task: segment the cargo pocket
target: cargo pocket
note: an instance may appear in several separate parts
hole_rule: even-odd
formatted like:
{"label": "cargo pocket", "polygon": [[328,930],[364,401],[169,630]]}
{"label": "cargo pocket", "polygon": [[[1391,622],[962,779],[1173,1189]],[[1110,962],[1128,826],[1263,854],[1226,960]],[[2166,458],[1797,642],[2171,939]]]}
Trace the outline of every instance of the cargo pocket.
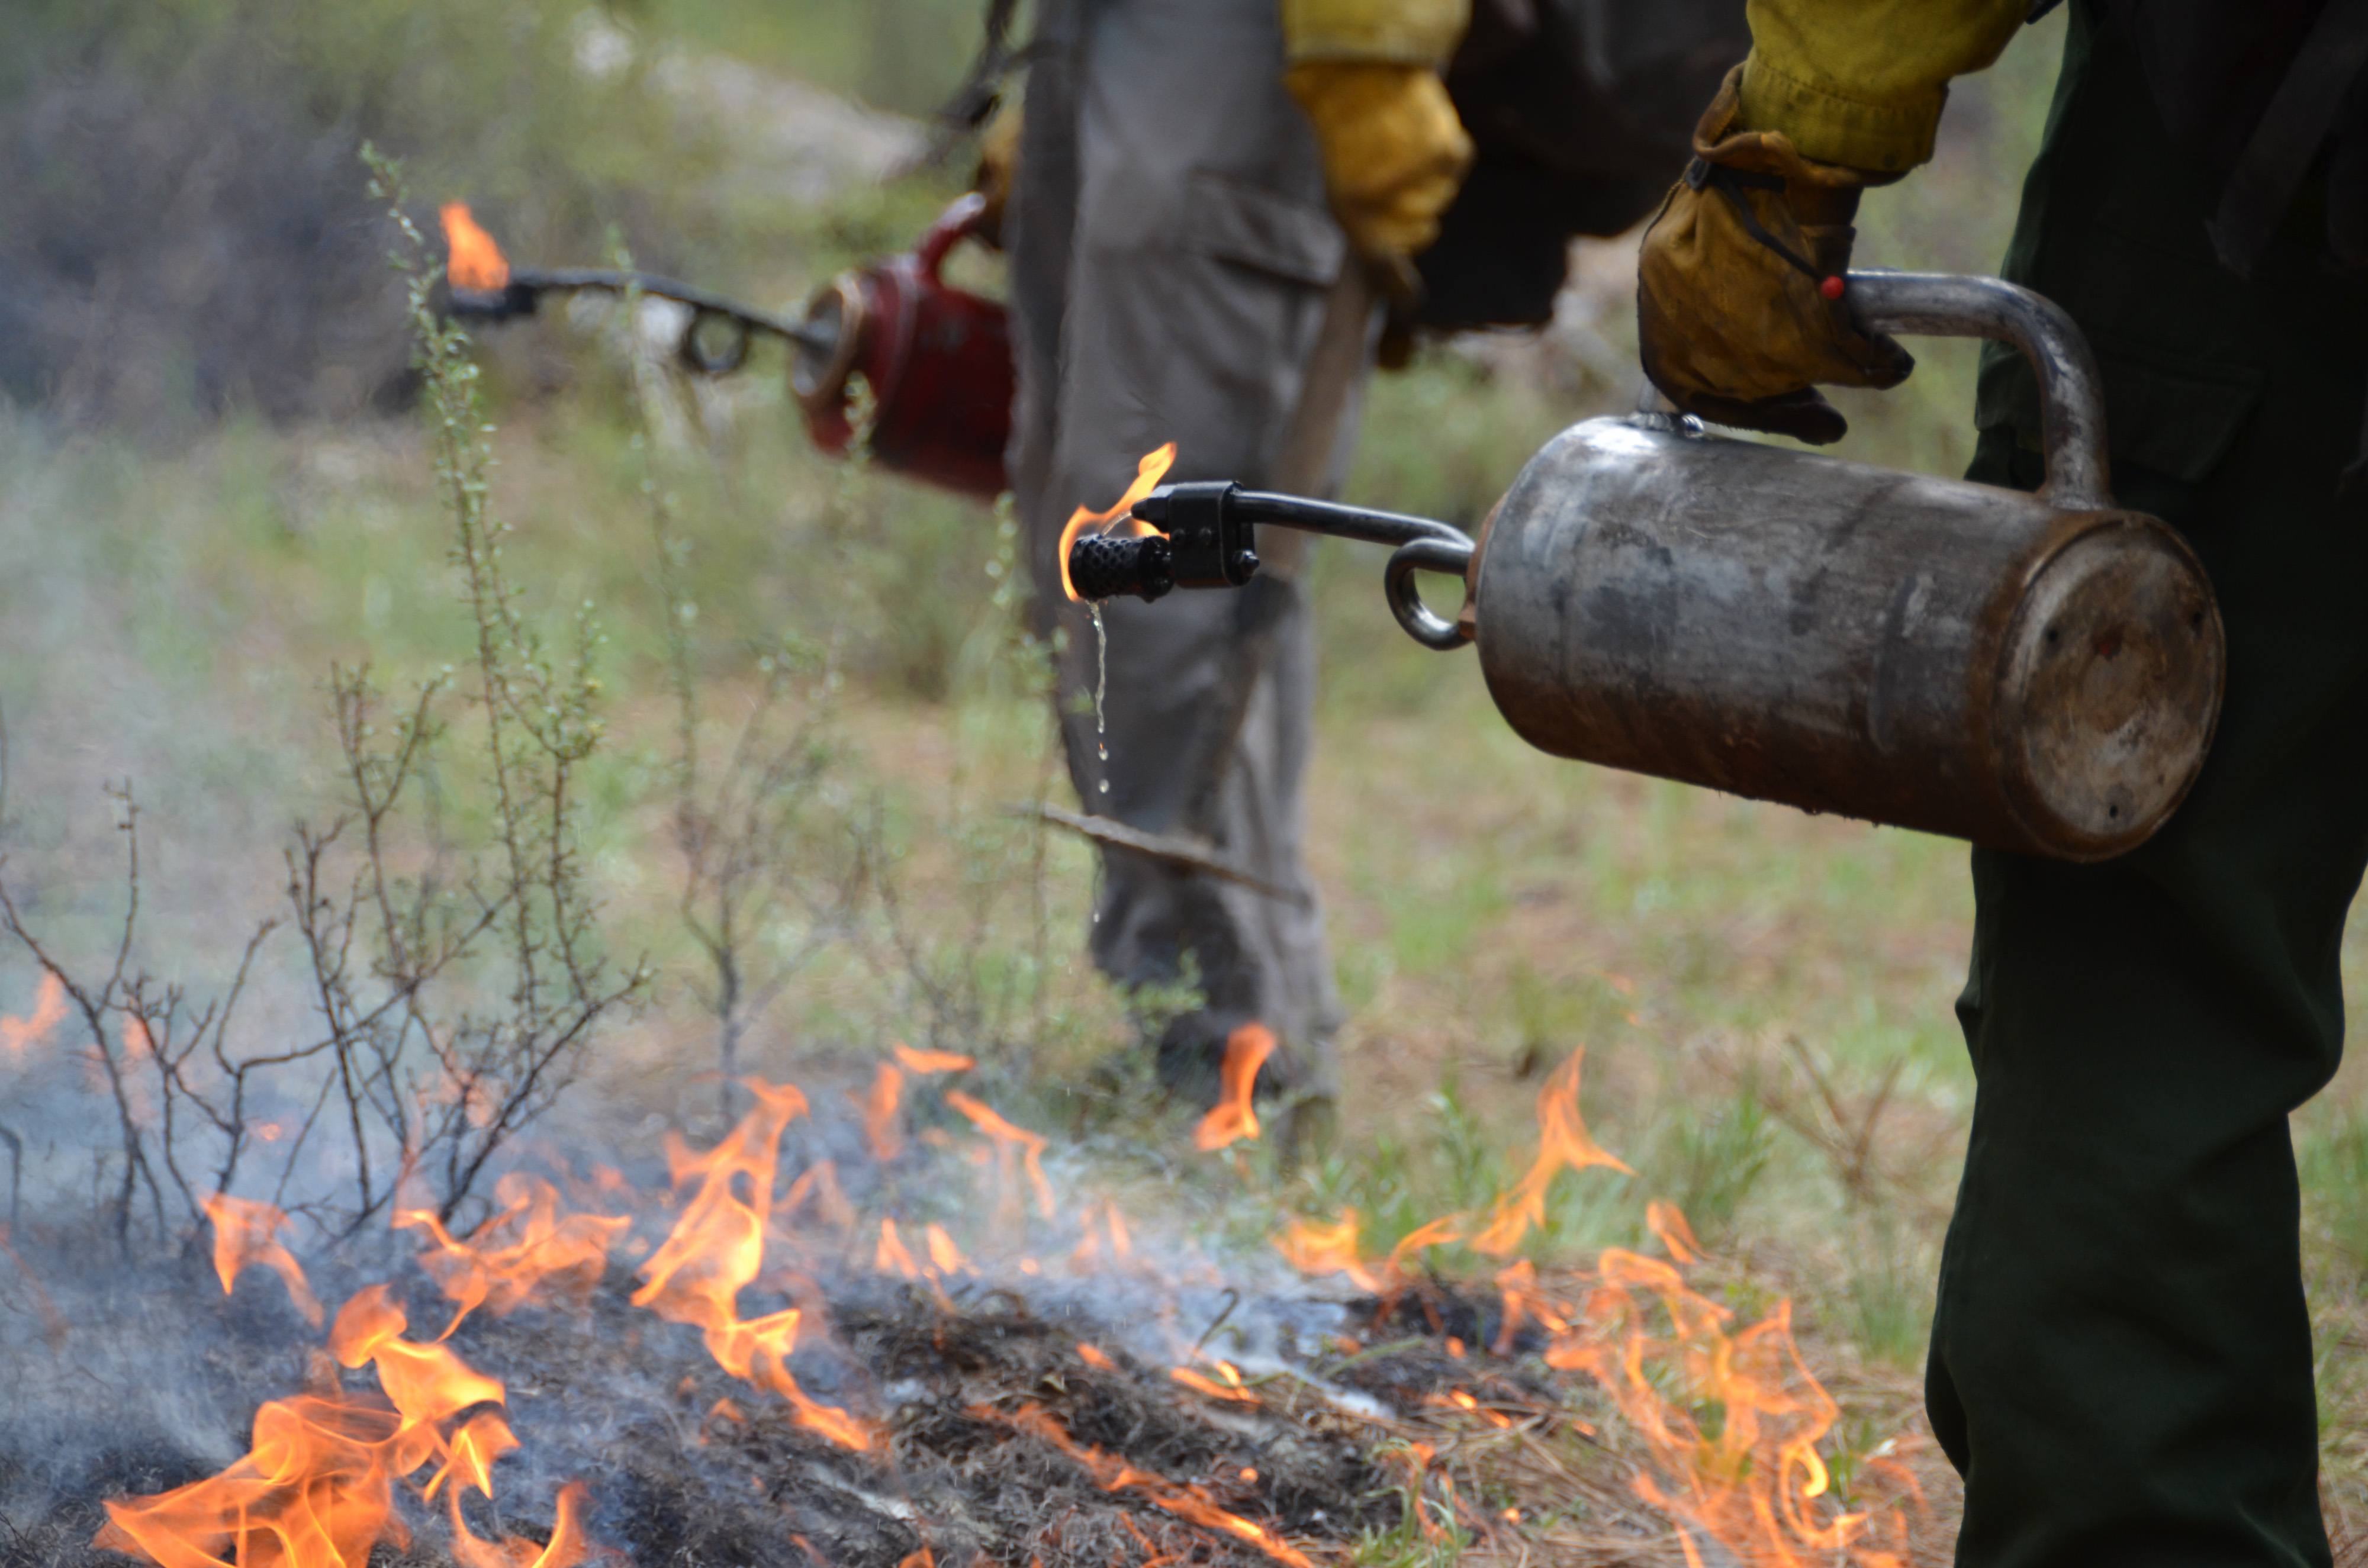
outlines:
{"label": "cargo pocket", "polygon": [[[2270,335],[2256,289],[2215,264],[2198,227],[2192,231],[2143,202],[2072,228],[2041,247],[2042,289],[2078,320],[2098,361],[2103,383],[2110,456],[2190,485],[2203,482],[2226,458],[2264,392],[2266,375],[2257,361],[2257,346]],[[2038,449],[2040,426],[2036,381],[2019,355],[2003,344],[1984,348],[1975,422],[1984,431],[2010,426],[2021,446]]]}
{"label": "cargo pocket", "polygon": [[1112,309],[1122,292],[1130,321],[1110,323],[1103,358],[1129,342],[1123,397],[1140,409],[1141,450],[1163,439],[1178,442],[1181,477],[1247,479],[1265,472],[1297,404],[1303,369],[1320,323],[1325,297],[1347,254],[1347,240],[1326,208],[1266,188],[1203,173],[1187,177],[1176,212],[1162,221],[1169,239],[1152,256],[1122,258],[1123,276],[1112,282]]}
{"label": "cargo pocket", "polygon": [[[2192,360],[2152,348],[2137,349],[2100,337],[2089,344],[2099,362],[2106,406],[2110,456],[2192,485],[2203,482],[2229,452],[2261,395],[2266,376],[2260,368]],[[2012,428],[2021,446],[2036,451],[2042,444],[2037,381],[2021,356],[2009,346],[1992,343],[1983,349],[1975,420],[1978,429]]]}
{"label": "cargo pocket", "polygon": [[1326,208],[1266,188],[1244,184],[1209,174],[1197,174],[1189,178],[1190,199],[1183,206],[1178,244],[1185,251],[1240,266],[1283,279],[1319,288],[1330,286],[1338,274],[1346,251],[1347,238]]}

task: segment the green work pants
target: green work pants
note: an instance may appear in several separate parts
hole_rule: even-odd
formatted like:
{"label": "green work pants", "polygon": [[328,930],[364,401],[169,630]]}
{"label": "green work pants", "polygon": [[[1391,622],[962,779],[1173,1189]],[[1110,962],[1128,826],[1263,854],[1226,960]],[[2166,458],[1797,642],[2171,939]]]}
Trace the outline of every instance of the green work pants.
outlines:
{"label": "green work pants", "polygon": [[[2299,1258],[2297,1180],[2286,1118],[2336,1072],[2343,1033],[2339,941],[2368,855],[2368,499],[2337,496],[2339,472],[2356,450],[2368,378],[2368,287],[2322,267],[2317,197],[2306,192],[2249,283],[2215,265],[2204,230],[2217,184],[2169,148],[2126,43],[2088,0],[2077,0],[2063,73],[2005,271],[2067,308],[2085,331],[2104,371],[2117,497],[2177,527],[2206,563],[2226,627],[2228,686],[2214,746],[2191,797],[2153,841],[2117,860],[2086,867],[1976,849],[1975,949],[1958,1008],[1979,1083],[1966,1164],[1944,1253],[1928,1374],[1928,1406],[1941,1444],[1966,1481],[1959,1562],[1994,1568],[2328,1563],[2318,1508],[2312,1347]],[[2040,478],[2035,385],[2011,354],[1986,355],[1974,479],[2032,488]]]}

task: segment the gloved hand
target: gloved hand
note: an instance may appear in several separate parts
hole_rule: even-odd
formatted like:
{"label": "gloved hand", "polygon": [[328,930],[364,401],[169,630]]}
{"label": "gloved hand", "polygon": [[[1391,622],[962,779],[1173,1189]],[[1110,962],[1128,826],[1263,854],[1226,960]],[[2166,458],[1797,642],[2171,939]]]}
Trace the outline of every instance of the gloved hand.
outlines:
{"label": "gloved hand", "polygon": [[978,163],[971,187],[984,196],[987,204],[973,233],[994,249],[1001,250],[1003,218],[1018,169],[1022,122],[1022,109],[1012,104],[996,116],[981,134]]}
{"label": "gloved hand", "polygon": [[1640,354],[1648,378],[1681,410],[1714,423],[1782,434],[1816,445],[1837,441],[1848,428],[1841,414],[1812,389],[1815,383],[1887,389],[1906,379],[1914,359],[1894,338],[1858,331],[1841,290],[1855,231],[1850,226],[1861,189],[1883,177],[1803,158],[1783,133],[1735,131],[1741,67],[1727,79],[1695,131],[1695,158],[1645,234],[1637,269]]}
{"label": "gloved hand", "polygon": [[1372,262],[1392,291],[1410,300],[1419,293],[1419,282],[1410,259],[1436,240],[1441,215],[1453,200],[1474,152],[1437,72],[1426,65],[1372,60],[1316,59],[1290,66],[1283,82],[1314,125],[1320,144],[1331,206],[1358,253]]}

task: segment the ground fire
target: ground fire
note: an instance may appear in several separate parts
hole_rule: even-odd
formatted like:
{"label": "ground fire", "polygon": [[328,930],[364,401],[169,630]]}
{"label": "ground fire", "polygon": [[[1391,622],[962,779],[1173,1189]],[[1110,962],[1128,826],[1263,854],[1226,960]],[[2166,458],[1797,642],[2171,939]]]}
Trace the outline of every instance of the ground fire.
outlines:
{"label": "ground fire", "polygon": [[[812,1116],[799,1088],[750,1077],[739,1124],[704,1152],[667,1136],[667,1189],[639,1193],[612,1168],[504,1176],[486,1220],[462,1236],[421,1207],[394,1210],[388,1239],[412,1238],[414,1275],[359,1285],[338,1306],[302,1388],[261,1403],[246,1455],[203,1480],[111,1500],[92,1546],[170,1568],[363,1568],[374,1551],[471,1568],[564,1568],[592,1561],[673,1561],[689,1523],[649,1518],[650,1475],[747,1475],[752,1495],[731,1506],[734,1540],[768,1533],[790,1560],[837,1565],[1271,1562],[1306,1568],[1394,1524],[1486,1553],[1516,1521],[1535,1535],[1540,1504],[1501,1496],[1507,1456],[1551,1454],[1557,1441],[1622,1442],[1636,1460],[1625,1496],[1584,1499],[1592,1534],[1564,1528],[1564,1541],[1688,1562],[1907,1564],[1922,1500],[1900,1449],[1851,1456],[1846,1501],[1827,1452],[1839,1408],[1804,1365],[1783,1302],[1748,1328],[1688,1278],[1702,1252],[1675,1208],[1655,1203],[1645,1226],[1664,1256],[1615,1247],[1583,1272],[1505,1262],[1488,1292],[1460,1290],[1424,1264],[1450,1243],[1509,1258],[1545,1219],[1550,1188],[1567,1172],[1627,1169],[1593,1141],[1578,1113],[1581,1057],[1575,1052],[1540,1091],[1536,1157],[1497,1202],[1418,1226],[1380,1256],[1360,1251],[1358,1216],[1287,1224],[1274,1246],[1308,1286],[1269,1281],[1248,1309],[1249,1267],[1203,1328],[1219,1260],[1178,1247],[1147,1258],[1116,1201],[1084,1191],[1064,1203],[1044,1162],[1051,1143],[960,1088],[942,1089],[928,1141],[907,1140],[903,1084],[971,1073],[968,1058],[898,1048],[855,1102],[864,1150],[936,1175],[972,1170],[970,1196],[938,1216],[858,1213],[824,1161],[784,1179],[788,1134]],[[222,1195],[208,1205],[217,1278],[234,1292],[276,1274],[299,1321],[323,1317],[273,1204]],[[572,1437],[569,1392],[605,1407],[598,1382],[621,1364],[677,1368],[667,1423],[642,1426],[630,1460]],[[1273,1039],[1255,1025],[1233,1037],[1223,1098],[1194,1132],[1202,1151],[1237,1151],[1259,1137],[1248,1093]],[[414,1339],[405,1301],[426,1286],[450,1313],[435,1340]],[[666,1324],[694,1330],[726,1392],[683,1362]],[[551,1499],[533,1535],[518,1533],[519,1485]]]}
{"label": "ground fire", "polygon": [[1251,1022],[1235,1030],[1228,1039],[1221,1070],[1222,1093],[1218,1103],[1203,1118],[1195,1130],[1195,1146],[1205,1153],[1221,1149],[1239,1141],[1258,1139],[1261,1129],[1252,1102],[1258,1073],[1277,1045],[1272,1033],[1262,1025]]}

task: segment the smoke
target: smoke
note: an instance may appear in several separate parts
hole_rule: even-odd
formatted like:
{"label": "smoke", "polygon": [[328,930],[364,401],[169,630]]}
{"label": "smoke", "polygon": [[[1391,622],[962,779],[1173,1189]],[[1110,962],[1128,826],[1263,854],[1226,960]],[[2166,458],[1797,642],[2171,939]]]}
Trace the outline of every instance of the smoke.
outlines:
{"label": "smoke", "polygon": [[317,6],[303,0],[21,0],[10,7],[9,50],[0,61],[0,178],[9,195],[0,234],[0,395],[85,421],[168,432],[234,409],[322,423],[407,403],[413,391],[402,294],[383,265],[396,236],[368,192],[358,152],[367,141],[409,162],[428,223],[436,199],[475,199],[529,255],[597,259],[613,223],[649,266],[664,267],[713,158],[709,142],[675,127],[637,68],[587,75],[575,60],[575,5],[427,0],[398,6]]}
{"label": "smoke", "polygon": [[240,405],[279,418],[347,415],[401,398],[407,385],[407,344],[399,299],[385,280],[383,224],[365,201],[355,159],[360,138],[352,124],[309,124],[290,86],[239,72],[147,72],[120,59],[39,74],[0,110],[0,177],[12,195],[0,242],[0,388],[20,402],[48,403],[69,415],[148,427]]}

